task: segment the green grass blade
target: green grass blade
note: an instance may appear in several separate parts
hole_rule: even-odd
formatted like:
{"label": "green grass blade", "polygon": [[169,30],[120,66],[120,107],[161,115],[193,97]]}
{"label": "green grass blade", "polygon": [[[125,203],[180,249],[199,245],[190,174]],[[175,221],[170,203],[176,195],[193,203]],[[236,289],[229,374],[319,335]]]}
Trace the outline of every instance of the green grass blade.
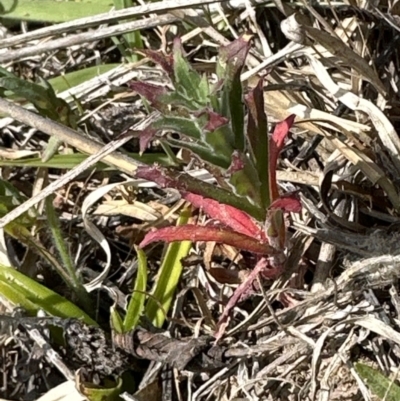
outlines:
{"label": "green grass blade", "polygon": [[145,293],[147,284],[147,261],[145,253],[140,249],[136,247],[136,251],[138,256],[138,269],[135,284],[134,290],[132,296],[128,305],[126,316],[123,324],[125,332],[131,331],[136,327],[141,315],[144,308],[145,301],[146,297]]}
{"label": "green grass blade", "polygon": [[122,64],[102,64],[104,65],[95,66],[86,68],[49,79],[48,81],[51,86],[56,93],[59,93],[79,85],[97,76],[107,72],[117,67]]}
{"label": "green grass blade", "polygon": [[62,268],[66,271],[69,278],[67,283],[74,292],[80,301],[80,305],[86,305],[85,309],[89,311],[91,307],[91,302],[90,297],[78,276],[76,273],[76,269],[73,261],[67,247],[57,214],[55,212],[53,204],[53,196],[48,196],[45,201],[47,221],[53,242],[62,262]]}
{"label": "green grass blade", "polygon": [[52,23],[58,23],[91,16],[98,14],[109,12],[113,6],[112,0],[98,0],[92,1],[88,0],[72,1],[46,0],[2,0],[1,5],[2,10],[1,17],[14,20],[33,21]]}
{"label": "green grass blade", "polygon": [[[126,45],[125,47],[120,43],[119,47],[125,58],[130,62],[134,62],[138,61],[139,57],[135,52],[136,49],[143,49],[143,42],[142,37],[140,31],[135,31],[133,32],[129,32],[123,35],[123,38]],[[128,8],[134,5],[132,0],[113,0],[116,11],[117,10]]]}
{"label": "green grass blade", "polygon": [[355,366],[356,371],[367,385],[371,392],[376,395],[381,399],[387,401],[396,401],[400,400],[400,387],[391,380],[385,376],[377,370],[369,366],[359,363],[358,362]]}
{"label": "green grass blade", "polygon": [[[159,301],[159,302],[162,307],[162,310],[156,301],[152,299],[149,300],[146,306],[146,315],[155,327],[162,327],[166,317],[165,315],[168,311],[170,307],[183,269],[181,259],[187,256],[191,248],[192,243],[189,241],[182,241],[169,244],[161,266],[159,274],[153,293],[154,298]],[[182,226],[188,222],[190,215],[189,209],[184,209],[181,214],[177,224]]]}
{"label": "green grass blade", "polygon": [[14,269],[15,268],[0,265],[0,294],[17,306],[21,306],[32,314],[36,314],[41,309],[51,315],[66,318],[74,318],[81,319],[87,324],[97,326],[97,323],[88,315],[74,304],[63,297]]}
{"label": "green grass blade", "polygon": [[[62,154],[54,155],[50,160],[44,161],[38,157],[21,158],[16,160],[5,160],[0,159],[0,166],[28,167],[47,168],[71,169],[85,160],[89,156],[79,153],[75,153],[73,154]],[[164,166],[177,166],[177,163],[173,163],[169,157],[162,153],[144,154],[141,156],[137,153],[128,153],[128,155],[135,160],[141,161],[146,164],[151,164],[155,163]],[[95,167],[99,170],[110,170],[113,168],[103,163],[97,163]]]}

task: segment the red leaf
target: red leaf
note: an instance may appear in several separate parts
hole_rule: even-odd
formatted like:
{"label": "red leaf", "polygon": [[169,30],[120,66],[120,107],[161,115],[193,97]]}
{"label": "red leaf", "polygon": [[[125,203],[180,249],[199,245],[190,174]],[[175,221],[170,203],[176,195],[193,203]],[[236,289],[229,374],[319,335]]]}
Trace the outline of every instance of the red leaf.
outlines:
{"label": "red leaf", "polygon": [[273,201],[279,197],[278,185],[277,184],[276,175],[277,161],[280,153],[283,148],[285,140],[291,127],[294,123],[295,115],[291,115],[283,121],[277,124],[270,140],[269,149],[270,154],[269,157],[269,163],[270,185],[270,192],[271,200]]}
{"label": "red leaf", "polygon": [[195,225],[185,225],[183,226],[165,227],[147,234],[139,246],[142,248],[153,242],[162,241],[169,243],[171,242],[188,240],[192,242],[205,241],[212,241],[229,245],[251,252],[264,255],[272,255],[277,252],[267,244],[242,234],[220,229],[215,227],[207,227]]}
{"label": "red leaf", "polygon": [[286,194],[282,196],[277,199],[270,205],[269,209],[272,210],[282,210],[285,212],[301,213],[302,206],[299,198],[298,193],[289,193],[291,194]]}
{"label": "red leaf", "polygon": [[[269,265],[269,261],[265,258],[261,258],[243,283],[239,285],[232,296],[229,300],[219,320],[216,333],[214,335],[217,341],[222,337],[225,331],[227,324],[230,312],[236,305],[239,301],[247,297],[252,291],[252,286],[258,275],[263,273],[267,269]],[[276,270],[279,275],[281,272]]]}
{"label": "red leaf", "polygon": [[206,198],[202,196],[191,193],[184,194],[184,198],[190,202],[194,206],[203,210],[210,217],[219,221],[230,228],[234,231],[257,239],[264,240],[265,236],[263,231],[251,217],[246,213],[232,206],[220,203],[212,199]]}

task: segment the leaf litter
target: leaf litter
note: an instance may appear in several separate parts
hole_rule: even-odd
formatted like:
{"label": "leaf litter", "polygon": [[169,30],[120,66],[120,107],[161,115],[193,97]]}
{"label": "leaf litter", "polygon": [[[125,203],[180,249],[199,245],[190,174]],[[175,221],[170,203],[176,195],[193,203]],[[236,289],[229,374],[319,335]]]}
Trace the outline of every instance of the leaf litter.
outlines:
{"label": "leaf litter", "polygon": [[[252,203],[236,214],[235,200],[217,175],[208,176],[202,164],[194,158],[184,170],[171,171],[160,165],[148,170],[141,188],[134,184],[133,197],[112,182],[123,183],[127,177],[113,169],[112,177],[84,176],[81,193],[67,192],[60,208],[65,226],[69,226],[73,252],[81,256],[85,283],[97,283],[93,289],[123,310],[137,270],[135,255],[126,239],[117,237],[118,229],[130,227],[142,237],[133,241],[138,245],[154,223],[166,233],[188,229],[183,226],[169,227],[178,217],[181,204],[174,201],[178,189],[195,208],[192,253],[186,260],[173,303],[162,330],[143,324],[127,336],[114,334],[112,345],[106,317],[100,330],[76,323],[61,322],[66,336],[74,345],[68,351],[52,343],[69,369],[86,368],[89,380],[100,383],[110,372],[118,376],[124,368],[134,371],[141,391],[162,377],[163,370],[173,367],[170,377],[157,390],[154,399],[216,400],[245,399],[287,400],[306,399],[370,399],[372,389],[365,386],[352,366],[358,362],[381,369],[388,378],[397,368],[400,356],[398,327],[399,221],[398,57],[397,52],[399,38],[398,7],[357,3],[353,7],[340,2],[321,2],[316,5],[258,1],[239,17],[224,7],[219,9],[234,35],[248,31],[254,36],[243,74],[248,92],[258,85],[263,90],[269,129],[293,114],[296,120],[278,162],[279,189],[272,189],[274,201],[280,193],[299,193],[304,207],[286,218],[285,259],[281,274],[263,281],[259,280],[267,260],[242,251],[246,237],[257,237],[260,254],[271,253],[270,243],[261,243]],[[69,376],[57,373],[47,351],[32,353],[38,343],[26,334],[38,323],[15,314],[3,323],[3,366],[7,366],[1,388],[8,399],[25,399],[30,390],[33,400]],[[220,32],[201,14],[183,11],[178,14],[192,34],[183,45],[197,69],[208,71],[206,60],[215,61],[215,49],[234,39],[225,31]],[[93,240],[82,230],[82,199],[106,184],[114,184],[101,194],[106,200],[91,214],[92,203],[85,211],[108,244],[107,258],[93,246]],[[134,72],[151,85],[165,85],[165,78],[149,59],[162,63],[168,75],[172,73],[169,60],[159,58],[160,39],[146,31],[153,49],[141,53],[147,57]],[[104,110],[133,110],[116,96],[108,106],[104,95],[116,88],[100,81],[98,94],[82,94],[89,120],[104,121]],[[14,151],[37,151],[46,136],[39,132],[29,137],[27,128],[14,121],[2,126],[3,134],[12,137]],[[55,54],[47,59],[34,53],[20,62],[20,68],[47,79],[62,69],[56,56],[63,58],[62,51],[49,46]],[[48,380],[39,380],[40,372],[34,371],[30,383],[9,367],[22,365],[21,359],[14,363],[11,356],[15,352],[21,357],[37,358],[46,367],[43,371]],[[129,85],[126,99],[135,102],[135,123],[146,116],[146,105],[131,91],[149,90],[150,86]],[[161,259],[160,246],[148,249],[150,282],[156,282]],[[236,289],[221,276],[213,277],[211,269],[223,269],[241,278]],[[227,248],[221,245],[221,225],[226,230],[228,216],[236,218]],[[159,145],[154,131],[134,151],[147,153]],[[125,130],[116,122],[106,131],[98,129],[96,133],[103,142]],[[173,49],[174,35],[160,26],[154,30],[168,48]],[[83,51],[82,63],[89,63],[89,49],[68,48],[67,53],[74,59]],[[110,207],[126,204],[140,207],[110,217]],[[199,181],[181,180],[181,187],[174,186],[175,178],[185,173],[201,175]],[[32,177],[14,167],[9,177],[33,181]],[[207,128],[216,130],[223,120],[214,115]],[[207,200],[206,193],[225,197],[223,204]],[[262,62],[269,70],[261,70],[262,86],[254,72]],[[148,233],[146,244],[162,235],[162,231]],[[99,313],[107,316],[108,302],[100,305]],[[210,232],[216,233],[209,245],[202,243]],[[112,358],[107,353],[114,345],[126,351],[115,351]],[[214,336],[222,320],[224,335]],[[112,47],[111,42],[99,42],[95,46]],[[75,110],[74,98],[66,98],[66,102]],[[141,207],[150,201],[161,208]],[[98,338],[96,351],[87,349]],[[286,54],[282,59],[275,56],[284,50]],[[188,160],[182,149],[178,157]],[[203,262],[208,251],[209,267]],[[162,93],[154,91],[150,94],[156,98]],[[79,251],[78,237],[84,238]],[[236,291],[247,283],[245,292]],[[159,189],[146,180],[158,182]],[[86,345],[79,349],[78,338]],[[193,17],[201,21],[193,27]],[[45,235],[40,240],[50,246]],[[50,269],[43,260],[38,265]],[[24,48],[17,44],[11,51]],[[51,278],[43,277],[50,287]]]}

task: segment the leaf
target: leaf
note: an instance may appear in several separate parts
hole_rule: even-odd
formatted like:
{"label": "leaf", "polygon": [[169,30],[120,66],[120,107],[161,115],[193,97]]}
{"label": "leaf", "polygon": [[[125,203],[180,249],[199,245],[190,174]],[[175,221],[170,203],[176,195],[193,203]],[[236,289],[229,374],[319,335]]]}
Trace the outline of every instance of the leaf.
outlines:
{"label": "leaf", "polygon": [[110,309],[110,323],[112,330],[119,334],[124,334],[124,326],[123,321],[115,305],[113,305]]}
{"label": "leaf", "polygon": [[140,53],[144,54],[145,56],[149,58],[155,63],[161,66],[171,79],[172,79],[174,75],[173,62],[173,57],[170,55],[166,55],[161,52],[155,51],[148,49],[144,50],[140,50]]}
{"label": "leaf", "polygon": [[263,82],[261,78],[257,85],[253,90],[249,92],[245,99],[248,109],[247,138],[250,148],[251,155],[261,184],[260,191],[261,202],[263,207],[267,208],[270,203],[269,182],[269,166],[268,162],[269,156],[269,148],[268,131],[267,118],[264,107]]}
{"label": "leaf", "polygon": [[187,149],[204,162],[209,163],[215,166],[223,168],[228,168],[230,160],[224,155],[219,152],[213,152],[211,147],[207,145],[205,146],[199,142],[190,142],[186,140],[181,140],[173,138],[171,135],[167,135],[167,143],[173,147]]}
{"label": "leaf", "polygon": [[88,0],[74,1],[44,0],[2,0],[2,18],[7,18],[16,20],[35,21],[46,22],[51,23],[64,22],[80,18],[92,16],[98,14],[109,12],[113,6],[112,0],[96,0],[95,7],[92,1]]}
{"label": "leaf", "polygon": [[[138,61],[139,57],[135,49],[139,49],[143,48],[143,42],[141,33],[138,29],[137,31],[129,32],[122,35],[126,46],[123,47],[121,52],[126,59],[130,62],[134,62]],[[116,10],[127,9],[125,8],[133,7],[134,3],[132,0],[113,0],[114,5]],[[126,20],[126,22],[135,20],[130,18],[130,20]]]}
{"label": "leaf", "polygon": [[[77,385],[81,394],[83,394],[90,401],[118,401],[121,399],[119,396],[122,392],[123,380],[119,376],[116,381],[106,378],[103,380],[101,385],[86,382],[81,379],[77,381]],[[78,373],[82,374],[82,370]]]}
{"label": "leaf", "polygon": [[[220,167],[227,168],[230,164],[231,160],[231,156],[234,150],[233,137],[232,131],[230,125],[223,125],[211,132],[205,134],[203,139],[210,148],[212,153],[214,153],[214,156],[217,155],[224,161],[224,165],[216,165]],[[226,166],[225,160],[229,161]]]}
{"label": "leaf", "polygon": [[170,227],[162,228],[147,234],[139,246],[143,248],[144,247],[151,243],[159,241],[170,242],[188,240],[192,242],[206,241],[211,241],[233,246],[240,249],[259,254],[266,255],[272,255],[276,253],[275,249],[270,246],[266,243],[261,242],[253,238],[243,234],[215,227],[207,227],[189,224],[184,226]]}
{"label": "leaf", "polygon": [[270,193],[271,201],[273,201],[279,197],[279,194],[276,176],[277,163],[279,155],[284,146],[284,143],[287,136],[291,127],[294,123],[295,115],[291,115],[283,121],[278,123],[275,128],[272,136],[269,143],[269,173]]}
{"label": "leaf", "polygon": [[142,155],[145,151],[149,145],[149,144],[155,137],[159,130],[157,129],[152,128],[151,125],[147,127],[140,133],[139,140],[139,144],[140,154]]}
{"label": "leaf", "polygon": [[19,272],[13,268],[0,265],[0,293],[16,306],[21,306],[27,310],[30,314],[36,314],[41,309],[50,315],[65,318],[74,318],[81,319],[87,324],[97,326],[97,323],[93,320],[84,312],[74,304],[63,297],[32,279]]}
{"label": "leaf", "polygon": [[220,203],[212,199],[206,198],[195,194],[190,193],[184,194],[184,198],[194,206],[203,210],[210,217],[219,221],[236,232],[258,239],[266,239],[262,231],[253,218],[246,213],[232,206]]}
{"label": "leaf", "polygon": [[151,128],[161,130],[169,130],[174,132],[179,133],[188,137],[195,140],[201,140],[202,134],[202,130],[197,122],[188,118],[178,117],[162,117],[158,119],[158,120],[151,124]]}
{"label": "leaf", "polygon": [[214,131],[222,126],[226,125],[229,121],[227,118],[211,110],[206,110],[205,112],[207,115],[208,119],[207,123],[204,127],[204,129],[211,132]]}
{"label": "leaf", "polygon": [[163,86],[148,83],[144,82],[135,81],[130,83],[129,85],[132,90],[136,92],[150,102],[152,106],[159,110],[163,110],[165,107],[164,103],[160,99],[161,96],[166,94],[167,92],[166,88]]}
{"label": "leaf", "polygon": [[232,155],[231,165],[227,171],[230,175],[229,182],[235,194],[242,197],[246,197],[251,202],[261,207],[262,209],[260,190],[262,186],[254,165],[244,152],[234,151]]}
{"label": "leaf", "polygon": [[174,188],[182,192],[188,193],[192,193],[216,200],[221,203],[233,206],[245,212],[254,217],[257,221],[262,221],[265,213],[245,199],[237,197],[231,192],[200,180],[190,176],[182,172],[158,166],[138,166],[135,172],[136,177],[145,179],[156,183],[163,188]]}
{"label": "leaf", "polygon": [[[183,268],[181,260],[188,255],[192,245],[190,241],[181,241],[169,245],[165,254],[154,289],[152,293],[154,299],[150,298],[146,306],[145,313],[149,320],[157,327],[161,327],[164,323],[167,314],[172,303],[173,298],[182,273]],[[181,213],[180,217],[177,222],[178,226],[173,228],[185,227],[183,225],[187,223],[190,217],[190,212],[188,209],[184,209]],[[158,303],[154,301],[158,299]]]}
{"label": "leaf", "polygon": [[65,91],[85,82],[97,76],[107,72],[121,65],[122,64],[103,64],[97,66],[89,67],[85,68],[52,78],[48,80],[49,84],[52,86],[55,93],[59,93]]}
{"label": "leaf", "polygon": [[173,92],[168,92],[160,97],[159,101],[164,104],[178,107],[182,110],[173,110],[177,114],[183,114],[182,108],[191,111],[197,111],[200,107],[198,103],[194,100],[189,98],[185,95],[176,91]]}
{"label": "leaf", "polygon": [[251,35],[242,35],[242,36],[220,49],[217,67],[217,73],[219,78],[223,80],[222,114],[230,118],[232,130],[234,135],[234,146],[236,150],[245,151],[244,120],[244,109],[242,95],[242,85],[240,75],[250,48]]}
{"label": "leaf", "polygon": [[[54,209],[53,202],[53,196],[48,196],[45,200],[47,223],[51,237],[51,238],[61,262],[62,271],[58,271],[58,272],[63,279],[66,278],[65,282],[68,286],[75,294],[79,300],[80,304],[84,306],[87,311],[89,311],[91,307],[91,300],[81,281],[79,276],[77,273],[75,264],[68,249],[68,245],[65,238],[65,234],[62,232],[60,221],[57,214]],[[53,266],[56,270],[57,270],[57,266]]]}
{"label": "leaf", "polygon": [[[42,167],[62,169],[71,169],[85,160],[89,156],[81,153],[75,153],[73,154],[62,154],[54,155],[49,161],[43,162],[41,158],[35,157],[23,158],[16,160],[6,160],[0,159],[0,166],[36,167]],[[167,165],[171,165],[170,161],[165,154],[159,153],[154,153],[144,154],[141,156],[137,153],[128,153],[129,157],[147,164],[151,164],[155,163],[167,166]],[[111,169],[113,168],[103,163],[96,163],[96,169],[99,170]]]}
{"label": "leaf", "polygon": [[391,380],[386,377],[380,372],[378,370],[364,364],[356,363],[355,368],[357,372],[367,385],[371,391],[381,399],[387,401],[398,401],[400,398],[400,389],[399,385],[395,383]]}
{"label": "leaf", "polygon": [[267,269],[268,265],[268,260],[265,258],[261,258],[243,283],[239,285],[225,307],[223,312],[218,322],[216,334],[215,332],[214,336],[217,342],[221,338],[225,332],[231,310],[235,307],[240,300],[248,296],[252,291],[251,286],[252,288],[253,283],[262,272]]}
{"label": "leaf", "polygon": [[180,38],[175,38],[173,45],[173,58],[174,62],[173,66],[174,70],[174,85],[177,91],[183,94],[190,99],[197,101],[200,105],[204,105],[207,103],[207,99],[204,95],[203,91],[200,91],[201,85],[201,76],[195,71],[184,57]]}
{"label": "leaf", "polygon": [[298,193],[291,193],[281,196],[277,199],[270,205],[269,210],[281,210],[285,212],[300,213],[302,208],[302,205],[299,198]]}
{"label": "leaf", "polygon": [[138,266],[137,275],[133,292],[127,308],[126,316],[123,323],[124,332],[128,332],[136,328],[144,308],[145,301],[146,297],[145,293],[147,284],[147,261],[145,253],[140,249],[136,248],[138,259]]}

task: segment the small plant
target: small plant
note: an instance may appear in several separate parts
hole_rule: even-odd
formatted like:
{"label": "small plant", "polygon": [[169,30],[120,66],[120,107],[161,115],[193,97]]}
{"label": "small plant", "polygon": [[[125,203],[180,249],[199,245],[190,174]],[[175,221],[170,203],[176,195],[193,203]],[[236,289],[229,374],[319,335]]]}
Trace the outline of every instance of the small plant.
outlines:
{"label": "small plant", "polygon": [[141,134],[141,152],[145,151],[148,142],[161,132],[171,132],[181,135],[178,139],[167,134],[159,138],[164,145],[188,149],[214,176],[219,186],[200,183],[183,173],[156,166],[140,167],[135,176],[157,182],[160,186],[177,188],[185,199],[197,208],[201,208],[215,223],[206,226],[190,225],[163,228],[148,234],[139,246],[143,247],[155,241],[171,242],[187,240],[194,241],[214,241],[231,245],[257,255],[255,267],[246,280],[238,288],[228,304],[220,321],[220,329],[216,337],[222,336],[224,324],[232,307],[251,292],[252,285],[258,274],[274,279],[281,274],[285,261],[285,223],[283,217],[283,212],[299,212],[302,206],[296,194],[286,194],[280,197],[276,177],[277,159],[294,120],[293,114],[276,126],[272,136],[268,139],[268,126],[264,108],[262,80],[245,98],[248,112],[246,124],[242,85],[240,76],[250,46],[249,37],[245,35],[220,50],[217,66],[217,81],[211,86],[206,77],[198,74],[186,60],[179,40],[174,41],[173,57],[167,56],[151,51],[144,51],[145,55],[162,66],[170,78],[173,89],[142,82],[131,83],[132,89],[142,95],[150,105],[161,113],[160,118],[148,126]]}

